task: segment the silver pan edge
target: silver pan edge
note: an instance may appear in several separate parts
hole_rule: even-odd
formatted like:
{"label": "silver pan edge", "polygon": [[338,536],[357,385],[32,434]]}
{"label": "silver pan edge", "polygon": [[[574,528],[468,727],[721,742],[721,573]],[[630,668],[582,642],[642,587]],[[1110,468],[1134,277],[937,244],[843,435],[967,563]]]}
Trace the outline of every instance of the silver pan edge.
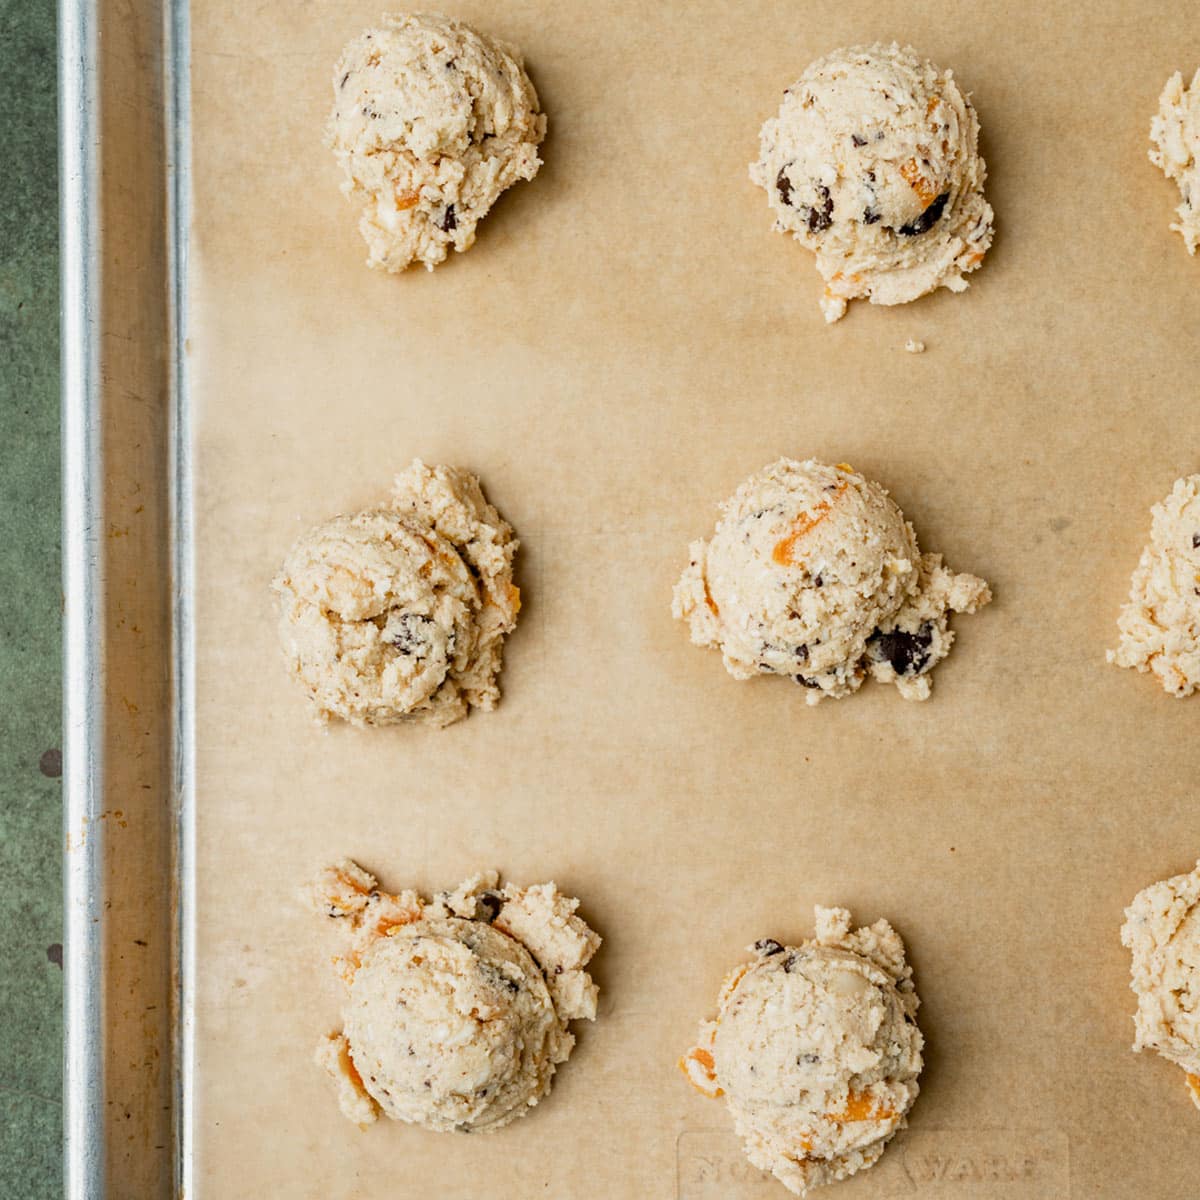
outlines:
{"label": "silver pan edge", "polygon": [[188,8],[184,1],[59,0],[59,48],[64,644],[64,1182],[68,1200],[185,1195],[190,1191],[191,1031],[192,726],[190,426],[186,398],[184,305],[188,219]]}

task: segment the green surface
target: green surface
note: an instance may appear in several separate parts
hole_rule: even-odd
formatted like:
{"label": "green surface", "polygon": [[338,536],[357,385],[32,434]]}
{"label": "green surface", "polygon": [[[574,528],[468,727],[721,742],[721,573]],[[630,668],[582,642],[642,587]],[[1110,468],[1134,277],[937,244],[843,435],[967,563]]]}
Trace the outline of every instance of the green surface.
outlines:
{"label": "green surface", "polygon": [[51,0],[0,0],[0,431],[0,781],[0,1198],[34,1200],[61,1195],[61,961],[60,664],[58,302],[55,9]]}

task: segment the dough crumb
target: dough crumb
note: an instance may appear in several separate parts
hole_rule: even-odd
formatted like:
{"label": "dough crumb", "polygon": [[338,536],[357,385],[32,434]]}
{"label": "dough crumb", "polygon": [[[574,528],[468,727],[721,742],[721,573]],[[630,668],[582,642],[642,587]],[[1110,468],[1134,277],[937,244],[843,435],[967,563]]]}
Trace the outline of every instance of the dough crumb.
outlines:
{"label": "dough crumb", "polygon": [[1178,220],[1170,225],[1171,230],[1180,233],[1190,254],[1194,255],[1200,239],[1200,70],[1198,68],[1189,86],[1185,87],[1182,74],[1178,71],[1168,80],[1160,97],[1159,111],[1151,121],[1149,159],[1170,179],[1177,183],[1182,200],[1176,211]]}
{"label": "dough crumb", "polygon": [[791,947],[767,936],[748,948],[755,958],[734,968],[721,986],[716,1020],[701,1022],[697,1042],[679,1062],[690,1082],[709,1099],[724,1096],[750,1162],[780,1180],[794,1194],[804,1196],[809,1189],[848,1177],[877,1162],[890,1138],[904,1125],[919,1092],[923,1039],[915,1020],[919,1004],[902,940],[886,919],[854,931],[846,908],[815,909],[816,937]]}
{"label": "dough crumb", "polygon": [[886,305],[906,303],[941,287],[960,293],[968,286],[965,276],[980,266],[993,239],[993,211],[982,193],[987,169],[978,151],[979,122],[968,97],[959,89],[952,72],[941,70],[909,48],[894,43],[842,48],[811,64],[786,92],[778,113],[762,126],[760,156],[750,169],[751,180],[765,190],[778,232],[787,232],[816,254],[816,265],[825,283],[821,308],[827,322],[838,321],[853,298]]}
{"label": "dough crumb", "polygon": [[1178,479],[1168,497],[1152,507],[1151,537],[1132,576],[1129,601],[1123,606],[1117,622],[1121,637],[1117,649],[1106,651],[1107,662],[1155,674],[1167,694],[1184,698],[1200,688],[1200,474]]}
{"label": "dough crumb", "polygon": [[523,889],[509,882],[499,889],[496,872],[483,872],[427,901],[411,889],[393,895],[380,890],[377,879],[349,859],[322,870],[310,893],[314,910],[341,923],[349,945],[346,954],[333,960],[349,990],[343,1014],[344,1029],[320,1041],[314,1058],[334,1080],[341,1112],[361,1126],[373,1123],[380,1114],[437,1131],[494,1131],[525,1114],[549,1092],[556,1067],[567,1060],[575,1042],[567,1023],[596,1017],[597,988],[585,969],[602,941],[576,914],[578,901],[560,894],[552,882]]}
{"label": "dough crumb", "polygon": [[408,721],[444,726],[464,718],[471,707],[490,711],[498,702],[503,639],[515,626],[521,598],[512,580],[513,561],[519,545],[511,528],[484,496],[477,477],[454,467],[429,467],[417,460],[396,478],[391,500],[383,507],[333,519],[311,530],[293,546],[272,586],[279,605],[279,635],[290,672],[309,695],[319,721],[335,718],[360,726],[390,725]]}
{"label": "dough crumb", "polygon": [[1200,1109],[1200,860],[1193,871],[1153,884],[1138,893],[1126,912],[1121,934],[1122,944],[1131,951],[1131,987],[1138,999],[1133,1050],[1153,1049],[1183,1069],[1190,1096]]}
{"label": "dough crumb", "polygon": [[446,259],[449,250],[465,251],[474,243],[477,226],[503,192],[519,180],[532,180],[542,163],[537,152],[547,126],[518,50],[444,16],[428,14],[385,16],[380,26],[366,31],[346,47],[333,73],[334,102],[326,137],[344,174],[343,192],[361,206],[360,231],[369,248],[368,266],[396,273],[419,261],[431,270]]}
{"label": "dough crumb", "polygon": [[925,352],[926,348],[926,342],[910,338],[905,343],[904,347],[905,351],[911,354],[920,354]]}
{"label": "dough crumb", "polygon": [[720,650],[727,671],[738,680],[765,674],[786,675],[804,688],[807,704],[854,694],[868,676],[896,686],[904,699],[925,700],[931,692],[930,672],[949,652],[954,636],[949,627],[950,613],[974,613],[992,599],[987,583],[974,575],[953,573],[937,554],[921,554],[913,528],[884,489],[847,466],[783,458],[748,479],[725,504],[712,538],[691,543],[688,564],[674,590],[672,615],[688,624],[693,644]]}

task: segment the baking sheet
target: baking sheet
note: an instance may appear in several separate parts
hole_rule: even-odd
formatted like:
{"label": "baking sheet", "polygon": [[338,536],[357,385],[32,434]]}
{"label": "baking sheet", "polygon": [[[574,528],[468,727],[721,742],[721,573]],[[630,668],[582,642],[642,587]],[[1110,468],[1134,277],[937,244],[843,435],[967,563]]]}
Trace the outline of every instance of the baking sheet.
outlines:
{"label": "baking sheet", "polygon": [[[1102,661],[1156,500],[1199,463],[1194,385],[1200,270],[1168,227],[1177,194],[1146,160],[1148,122],[1167,74],[1200,62],[1200,38],[1186,6],[938,3],[910,4],[454,2],[451,11],[521,45],[551,123],[540,176],[503,197],[471,251],[430,274],[371,274],[321,132],[340,46],[380,15],[376,3],[192,1],[193,206],[187,322],[196,487],[195,1063],[189,1197],[712,1198],[786,1194],[743,1162],[723,1108],[690,1091],[673,1064],[752,940],[808,936],[814,903],[846,904],[862,922],[888,916],[911,946],[928,1045],[920,1102],[880,1167],[840,1187],[842,1197],[1180,1197],[1196,1190],[1196,1118],[1177,1067],[1130,1054],[1132,998],[1117,928],[1136,889],[1189,866],[1198,853],[1196,707]],[[302,882],[345,853],[394,886],[443,887],[489,865],[524,883],[554,877],[606,939],[595,964],[603,1011],[535,1113],[495,1137],[449,1138],[385,1123],[363,1132],[343,1119],[311,1047],[339,1022],[340,988],[327,962],[338,943],[297,898]],[[802,691],[779,679],[736,683],[669,618],[670,590],[687,550],[740,479],[780,454],[848,462],[890,488],[928,548],[993,583],[994,605],[954,623],[960,639],[924,706],[870,684],[854,699],[807,710]],[[416,455],[473,468],[523,541],[518,574],[527,604],[508,648],[501,707],[447,730],[317,731],[280,664],[267,583],[289,545],[312,522],[373,502]],[[771,230],[765,199],[746,179],[760,124],[809,60],[842,44],[895,37],[953,69],[977,102],[999,234],[970,290],[887,311],[858,304],[836,328],[823,325],[811,257]]]}

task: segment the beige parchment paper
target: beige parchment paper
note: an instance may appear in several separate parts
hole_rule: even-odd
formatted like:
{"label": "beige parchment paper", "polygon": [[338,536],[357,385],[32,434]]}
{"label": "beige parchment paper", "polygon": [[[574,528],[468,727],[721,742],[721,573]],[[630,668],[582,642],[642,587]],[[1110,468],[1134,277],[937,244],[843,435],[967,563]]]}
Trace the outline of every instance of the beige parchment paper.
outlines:
{"label": "beige parchment paper", "polygon": [[[1125,3],[601,3],[459,0],[441,5],[522,46],[551,123],[542,174],[503,197],[472,250],[433,273],[371,274],[322,132],[339,48],[380,14],[376,3],[194,1],[190,373],[196,416],[198,743],[196,1187],[199,1197],[736,1200],[787,1194],[743,1162],[723,1107],[692,1093],[674,1067],[726,971],[754,938],[807,936],[816,901],[892,919],[912,948],[929,1051],[920,1102],[882,1165],[835,1193],[850,1197],[1183,1197],[1197,1192],[1199,1124],[1176,1067],[1130,1053],[1132,998],[1118,931],[1125,903],[1147,882],[1188,868],[1200,851],[1196,701],[1180,702],[1103,660],[1155,500],[1200,463],[1194,364],[1200,321],[1200,267],[1167,228],[1177,194],[1146,160],[1148,122],[1167,74],[1200,63],[1200,32],[1186,6]],[[340,1020],[334,937],[298,898],[318,866],[351,854],[394,886],[442,887],[489,865],[522,883],[555,878],[606,939],[594,966],[604,1000],[547,1103],[497,1136],[446,1137],[387,1123],[363,1132],[341,1117],[311,1047]],[[891,489],[927,548],[992,581],[995,604],[955,623],[960,639],[924,706],[877,686],[814,710],[782,679],[736,683],[669,618],[670,592],[690,539],[710,530],[717,504],[745,476],[780,454],[850,462]],[[414,456],[471,467],[520,535],[525,612],[509,644],[502,706],[446,731],[316,729],[281,666],[267,584],[291,541],[312,522],[373,502]],[[760,124],[810,59],[842,44],[896,37],[953,68],[979,109],[999,236],[969,290],[886,311],[857,304],[836,328],[822,323],[812,259],[771,229],[765,199],[746,179]]]}

